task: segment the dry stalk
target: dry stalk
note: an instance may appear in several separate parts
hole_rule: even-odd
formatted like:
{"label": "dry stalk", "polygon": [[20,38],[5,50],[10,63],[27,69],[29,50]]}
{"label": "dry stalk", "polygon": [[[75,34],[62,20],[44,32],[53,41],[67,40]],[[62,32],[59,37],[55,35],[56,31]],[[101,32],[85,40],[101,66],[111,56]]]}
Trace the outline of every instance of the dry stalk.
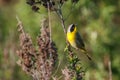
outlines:
{"label": "dry stalk", "polygon": [[52,71],[55,64],[57,60],[57,49],[55,43],[52,41],[50,41],[50,32],[47,20],[45,20],[43,21],[41,27],[42,25],[41,31],[40,29],[41,34],[38,36],[37,40],[38,48],[37,50],[35,49],[31,39],[29,35],[24,31],[23,26],[21,22],[17,16],[18,26],[18,30],[20,33],[20,49],[17,51],[19,58],[18,62],[17,62],[22,68],[25,72],[33,77],[33,80],[50,80],[51,78]]}

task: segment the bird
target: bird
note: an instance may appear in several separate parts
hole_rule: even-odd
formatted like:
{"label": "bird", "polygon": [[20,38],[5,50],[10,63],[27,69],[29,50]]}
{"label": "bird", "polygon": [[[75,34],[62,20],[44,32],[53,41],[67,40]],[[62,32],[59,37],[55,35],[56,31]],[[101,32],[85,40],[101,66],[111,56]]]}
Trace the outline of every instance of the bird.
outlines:
{"label": "bird", "polygon": [[73,48],[78,49],[76,50],[81,50],[84,54],[85,52],[85,54],[89,60],[92,60],[90,56],[88,54],[85,48],[85,45],[82,38],[80,34],[77,30],[76,24],[73,24],[69,25],[69,26],[67,30],[67,40]]}

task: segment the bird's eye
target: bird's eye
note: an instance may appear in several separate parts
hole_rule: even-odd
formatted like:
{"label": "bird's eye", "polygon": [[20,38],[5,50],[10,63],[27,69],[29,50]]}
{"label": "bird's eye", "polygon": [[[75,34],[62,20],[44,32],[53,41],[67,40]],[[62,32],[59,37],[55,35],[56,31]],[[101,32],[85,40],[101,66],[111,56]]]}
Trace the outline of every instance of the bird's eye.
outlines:
{"label": "bird's eye", "polygon": [[70,29],[70,32],[73,32],[75,28],[75,25],[73,24]]}

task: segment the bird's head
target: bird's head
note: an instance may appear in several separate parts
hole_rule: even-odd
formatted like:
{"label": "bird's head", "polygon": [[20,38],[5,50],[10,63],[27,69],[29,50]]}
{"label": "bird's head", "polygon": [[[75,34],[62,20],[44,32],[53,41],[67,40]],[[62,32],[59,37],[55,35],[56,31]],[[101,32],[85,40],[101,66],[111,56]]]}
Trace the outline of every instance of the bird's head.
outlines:
{"label": "bird's head", "polygon": [[76,32],[76,25],[74,24],[70,24],[72,25],[69,25],[67,32]]}

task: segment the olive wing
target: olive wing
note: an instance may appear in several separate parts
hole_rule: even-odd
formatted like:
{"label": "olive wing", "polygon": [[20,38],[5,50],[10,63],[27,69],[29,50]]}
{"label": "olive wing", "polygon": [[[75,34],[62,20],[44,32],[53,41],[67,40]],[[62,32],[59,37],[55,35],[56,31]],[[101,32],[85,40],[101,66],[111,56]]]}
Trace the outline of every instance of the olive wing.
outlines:
{"label": "olive wing", "polygon": [[76,36],[76,44],[78,48],[83,49],[85,50],[85,46],[83,41],[79,33],[77,31]]}

